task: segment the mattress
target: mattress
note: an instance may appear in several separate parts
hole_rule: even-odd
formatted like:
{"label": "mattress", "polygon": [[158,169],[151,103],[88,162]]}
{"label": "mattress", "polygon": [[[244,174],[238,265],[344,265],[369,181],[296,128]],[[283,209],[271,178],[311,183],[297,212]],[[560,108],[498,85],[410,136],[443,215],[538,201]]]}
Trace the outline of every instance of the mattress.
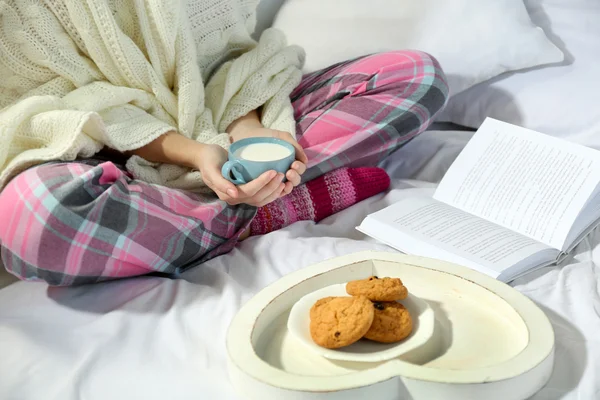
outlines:
{"label": "mattress", "polygon": [[[369,213],[380,209],[415,191],[432,194],[438,181],[472,134],[455,131],[428,131],[393,155],[383,165],[394,179],[390,192],[373,197],[319,223],[303,222],[271,234],[247,240],[230,253],[190,270],[179,280],[146,277],[74,288],[52,288],[40,283],[13,283],[0,290],[0,399],[89,400],[154,399],[240,399],[228,382],[225,337],[229,323],[242,304],[267,285],[286,274],[325,259],[363,250],[393,250],[361,235],[353,228]],[[513,286],[536,302],[548,314],[556,333],[556,366],[550,382],[534,399],[600,399],[600,299],[599,292],[600,272],[594,260],[600,260],[600,232],[593,232],[561,266],[546,268],[516,281]]]}

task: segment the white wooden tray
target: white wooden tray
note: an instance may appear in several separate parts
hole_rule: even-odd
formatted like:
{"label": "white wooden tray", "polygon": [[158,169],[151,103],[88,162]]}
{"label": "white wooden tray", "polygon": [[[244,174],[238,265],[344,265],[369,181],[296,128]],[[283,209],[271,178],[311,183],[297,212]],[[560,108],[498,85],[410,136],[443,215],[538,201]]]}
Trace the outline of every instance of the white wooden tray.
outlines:
{"label": "white wooden tray", "polygon": [[[246,399],[279,400],[393,399],[498,400],[526,399],[543,387],[550,377],[554,359],[554,333],[546,316],[533,302],[507,285],[470,269],[442,261],[393,253],[363,252],[328,260],[288,275],[261,291],[242,308],[231,323],[227,337],[230,378],[240,395]],[[436,319],[435,332],[426,344],[413,353],[382,362],[354,362],[329,359],[311,351],[288,332],[287,322],[291,307],[305,295],[327,286],[365,278],[372,275],[401,278],[411,294],[427,302],[434,311]]]}

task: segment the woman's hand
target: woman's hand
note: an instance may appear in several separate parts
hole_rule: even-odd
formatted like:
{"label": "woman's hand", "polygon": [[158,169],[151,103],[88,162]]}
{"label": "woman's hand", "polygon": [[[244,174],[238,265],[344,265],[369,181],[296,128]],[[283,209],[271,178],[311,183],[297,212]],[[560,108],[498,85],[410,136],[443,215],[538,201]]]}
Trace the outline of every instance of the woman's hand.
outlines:
{"label": "woman's hand", "polygon": [[222,176],[221,169],[223,165],[228,159],[227,151],[220,146],[216,145],[202,145],[197,155],[195,164],[200,171],[204,181],[217,195],[221,199],[231,205],[241,204],[243,203],[258,207],[261,207],[275,200],[283,195],[286,186],[282,181],[285,175],[272,171],[268,171],[252,181],[246,184],[236,186]]}
{"label": "woman's hand", "polygon": [[285,187],[282,195],[286,195],[290,193],[294,187],[299,185],[301,181],[301,176],[306,171],[308,159],[303,149],[290,133],[266,128],[262,126],[257,111],[255,110],[235,121],[228,127],[227,131],[234,142],[242,139],[256,137],[270,137],[279,139],[289,142],[296,150],[296,161],[291,165],[290,169],[286,173],[287,182],[285,183]]}
{"label": "woman's hand", "polygon": [[290,133],[266,128],[261,126],[248,129],[237,135],[232,135],[233,140],[236,141],[247,138],[256,137],[271,137],[286,141],[295,147],[296,153],[296,159],[286,174],[287,181],[282,195],[286,195],[290,193],[294,187],[298,186],[301,182],[301,177],[306,170],[306,165],[308,161],[307,157],[303,149],[293,137]]}

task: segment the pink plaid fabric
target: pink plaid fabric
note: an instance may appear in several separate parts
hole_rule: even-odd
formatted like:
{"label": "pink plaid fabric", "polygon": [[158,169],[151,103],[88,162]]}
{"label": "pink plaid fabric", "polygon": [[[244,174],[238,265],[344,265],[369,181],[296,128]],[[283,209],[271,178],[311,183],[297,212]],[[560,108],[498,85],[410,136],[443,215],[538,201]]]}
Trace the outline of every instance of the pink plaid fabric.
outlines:
{"label": "pink plaid fabric", "polygon": [[[53,285],[74,285],[148,274],[172,276],[232,249],[255,216],[256,209],[248,205],[230,206],[214,197],[203,196],[149,184],[132,178],[117,160],[97,158],[68,163],[54,162],[33,167],[14,178],[0,194],[0,255],[7,270],[23,280],[41,280]],[[346,62],[306,76],[292,95],[297,123],[297,138],[311,160],[303,180],[311,180],[340,167],[374,166],[424,130],[445,104],[448,90],[442,70],[434,58],[419,51],[402,51],[372,55]]]}

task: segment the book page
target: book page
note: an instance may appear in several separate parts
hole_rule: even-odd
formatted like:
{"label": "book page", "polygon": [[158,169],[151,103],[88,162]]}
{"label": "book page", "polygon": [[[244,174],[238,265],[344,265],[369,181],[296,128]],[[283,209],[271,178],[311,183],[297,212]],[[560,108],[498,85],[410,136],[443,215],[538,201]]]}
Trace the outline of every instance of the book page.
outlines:
{"label": "book page", "polygon": [[600,152],[555,138],[488,118],[458,157],[442,180],[434,196],[438,200],[515,231],[558,249],[562,249],[573,223],[600,182]]}
{"label": "book page", "polygon": [[558,252],[532,239],[428,197],[410,197],[369,216],[359,230],[398,249],[407,253],[437,258],[467,266],[496,277],[505,270],[530,258],[541,252],[546,251],[547,260],[551,260]]}

